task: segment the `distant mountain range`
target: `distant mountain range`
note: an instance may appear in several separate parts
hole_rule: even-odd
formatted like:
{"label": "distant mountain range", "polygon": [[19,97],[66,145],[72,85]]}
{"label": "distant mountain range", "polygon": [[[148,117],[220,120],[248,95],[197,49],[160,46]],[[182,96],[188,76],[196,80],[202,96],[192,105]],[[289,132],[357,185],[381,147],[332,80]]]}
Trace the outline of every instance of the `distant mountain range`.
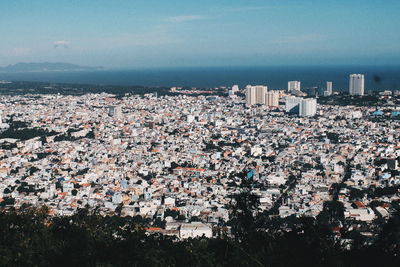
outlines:
{"label": "distant mountain range", "polygon": [[0,72],[43,72],[64,71],[87,71],[100,70],[104,68],[100,67],[91,67],[83,66],[67,63],[53,63],[45,62],[43,63],[18,63],[13,65],[9,65],[4,67],[0,67]]}

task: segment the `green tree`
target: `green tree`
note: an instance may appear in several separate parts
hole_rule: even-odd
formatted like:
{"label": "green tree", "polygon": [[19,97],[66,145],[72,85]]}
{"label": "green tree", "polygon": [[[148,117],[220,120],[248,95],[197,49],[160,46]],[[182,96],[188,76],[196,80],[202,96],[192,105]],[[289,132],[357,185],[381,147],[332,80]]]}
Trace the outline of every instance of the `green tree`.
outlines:
{"label": "green tree", "polygon": [[231,210],[229,223],[232,227],[232,232],[236,238],[240,240],[244,236],[255,230],[256,223],[259,212],[259,204],[260,206],[259,197],[256,195],[249,192],[251,191],[246,191],[232,196],[232,201],[230,207]]}

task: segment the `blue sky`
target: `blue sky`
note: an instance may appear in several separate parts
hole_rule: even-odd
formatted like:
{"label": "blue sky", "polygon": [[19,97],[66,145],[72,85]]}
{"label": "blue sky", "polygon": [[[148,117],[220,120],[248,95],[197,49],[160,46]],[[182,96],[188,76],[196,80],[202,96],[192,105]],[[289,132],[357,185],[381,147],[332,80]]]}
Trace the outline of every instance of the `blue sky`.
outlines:
{"label": "blue sky", "polygon": [[0,1],[0,66],[22,62],[63,62],[119,68],[176,67],[185,66],[208,66],[303,65],[365,64],[370,65],[398,64],[400,60],[400,1],[396,0],[321,0],[317,1],[305,0],[285,0],[275,1],[263,0],[203,0],[193,1],[185,0],[46,0],[15,0],[11,1]]}

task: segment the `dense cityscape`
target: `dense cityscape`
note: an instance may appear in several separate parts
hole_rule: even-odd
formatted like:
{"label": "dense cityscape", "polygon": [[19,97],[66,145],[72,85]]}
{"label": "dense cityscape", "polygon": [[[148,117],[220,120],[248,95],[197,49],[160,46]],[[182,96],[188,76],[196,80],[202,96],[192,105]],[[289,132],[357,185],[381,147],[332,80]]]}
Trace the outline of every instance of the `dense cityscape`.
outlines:
{"label": "dense cityscape", "polygon": [[[149,220],[148,230],[179,237],[215,236],[217,227],[229,226],[229,206],[234,195],[242,192],[242,179],[252,182],[251,193],[259,197],[261,211],[270,211],[272,216],[319,216],[326,201],[338,200],[343,206],[344,219],[354,226],[362,222],[368,225],[378,219],[388,220],[399,198],[399,123],[400,113],[397,106],[359,106],[317,105],[317,98],[310,98],[301,90],[299,81],[289,82],[287,91],[268,90],[267,86],[248,86],[242,89],[235,85],[227,89],[227,96],[192,96],[194,91],[182,91],[180,95],[158,97],[154,94],[136,95],[127,94],[119,98],[106,93],[77,96],[59,95],[21,95],[1,97],[2,122],[1,127],[0,205],[4,208],[19,208],[25,205],[48,206],[50,214],[64,216],[74,214],[79,208],[98,208],[103,215],[139,216]],[[351,75],[349,97],[362,97],[364,93],[363,75]],[[398,99],[398,91],[380,93],[380,98],[390,101]],[[333,94],[332,83],[328,82],[322,96],[327,97]],[[364,234],[374,236],[372,229],[366,229]],[[179,94],[180,88],[173,87],[171,91]],[[338,233],[343,226],[339,224],[335,229]]]}
{"label": "dense cityscape", "polygon": [[185,1],[181,0],[159,1],[18,0],[1,2],[0,53],[0,266],[169,267],[348,267],[399,267],[400,263],[400,36],[400,0],[372,1],[221,0]]}
{"label": "dense cityscape", "polygon": [[[108,92],[61,94],[56,92],[66,90],[56,85],[46,87],[49,92],[35,91],[1,95],[0,152],[0,205],[6,239],[13,224],[7,216],[24,216],[39,223],[46,233],[55,227],[58,234],[78,223],[80,229],[96,235],[103,226],[114,237],[119,230],[106,219],[119,220],[124,229],[133,223],[135,228],[120,237],[124,240],[137,235],[137,229],[161,243],[159,235],[176,240],[162,245],[158,249],[173,249],[177,241],[189,240],[190,246],[198,246],[203,238],[217,242],[249,242],[249,246],[260,246],[255,236],[265,235],[263,243],[282,239],[296,231],[296,238],[307,238],[307,227],[314,224],[313,229],[324,242],[318,245],[308,243],[304,246],[319,247],[322,262],[309,264],[326,264],[327,253],[348,253],[382,243],[382,235],[399,215],[400,207],[399,194],[400,126],[399,91],[383,91],[365,95],[363,74],[350,75],[348,92],[334,91],[332,82],[327,82],[325,87],[301,89],[301,81],[289,81],[287,90],[270,90],[266,85],[205,89],[174,87],[160,93],[151,89],[140,88],[141,95],[123,90],[116,95]],[[18,228],[30,227],[23,217],[16,217]],[[9,91],[15,82],[2,81],[0,86]],[[281,257],[262,261],[274,264],[283,261]],[[89,228],[92,220],[107,220],[96,224],[94,229]],[[68,260],[84,257],[77,252]],[[93,256],[98,261],[101,257],[95,249]],[[254,256],[261,260],[270,253]],[[240,265],[253,264],[245,259]],[[72,246],[75,252],[81,246],[76,244]],[[13,256],[9,264],[15,263],[17,256]],[[46,256],[43,265],[51,265]],[[103,260],[111,263],[119,257]],[[230,264],[225,255],[221,262]],[[174,260],[184,260],[172,254]],[[302,261],[306,255],[299,252]],[[147,264],[154,258],[143,260]],[[116,249],[108,242],[109,249]]]}

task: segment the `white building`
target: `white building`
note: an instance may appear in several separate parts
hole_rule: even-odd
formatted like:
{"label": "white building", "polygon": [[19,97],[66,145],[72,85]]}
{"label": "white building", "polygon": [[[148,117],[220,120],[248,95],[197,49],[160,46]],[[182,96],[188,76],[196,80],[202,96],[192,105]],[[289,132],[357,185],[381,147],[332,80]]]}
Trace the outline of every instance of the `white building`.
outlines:
{"label": "white building", "polygon": [[285,107],[285,111],[288,113],[294,113],[299,115],[300,116],[312,116],[316,115],[317,103],[316,99],[312,98],[303,99],[303,98],[293,96],[289,96],[287,97],[286,98]]}
{"label": "white building", "polygon": [[285,111],[288,113],[298,113],[299,111],[299,106],[302,99],[303,98],[293,96],[289,96],[287,97],[286,98],[285,107]]}
{"label": "white building", "polygon": [[188,123],[192,123],[195,119],[195,116],[191,115],[187,115],[187,121]]}
{"label": "white building", "polygon": [[239,92],[239,86],[237,85],[233,85],[231,88],[231,90],[228,90],[228,93],[229,97],[234,98],[236,97],[236,92]]}
{"label": "white building", "polygon": [[108,112],[109,116],[114,117],[117,119],[121,119],[122,115],[122,111],[121,106],[112,106],[108,107]]}
{"label": "white building", "polygon": [[325,96],[329,96],[332,95],[333,91],[333,83],[331,81],[327,81],[326,83],[326,87]]}
{"label": "white building", "polygon": [[189,238],[202,237],[203,235],[208,238],[212,238],[212,229],[208,226],[205,224],[201,222],[193,222],[189,223],[183,223],[180,227],[179,234],[180,238],[184,239],[185,238]]}
{"label": "white building", "polygon": [[248,85],[246,88],[246,104],[247,106],[251,106],[257,104],[265,104],[265,98],[268,88],[267,90],[267,86],[260,85],[256,86],[252,86]]}
{"label": "white building", "polygon": [[352,218],[359,221],[371,221],[375,219],[375,214],[371,208],[367,208],[357,209],[349,208],[344,211],[345,218]]}
{"label": "white building", "polygon": [[312,98],[308,98],[306,99],[302,99],[300,103],[299,110],[299,116],[305,117],[308,116],[314,116],[316,113],[317,107],[317,103],[316,99]]}
{"label": "white building", "polygon": [[265,103],[267,106],[278,107],[279,105],[279,92],[270,91],[266,93],[265,99]]}
{"label": "white building", "polygon": [[291,91],[301,91],[301,82],[299,81],[289,81],[288,84],[288,89],[289,93]]}
{"label": "white building", "polygon": [[362,74],[352,74],[350,75],[349,88],[349,94],[352,95],[360,95],[360,96],[364,95],[364,75]]}
{"label": "white building", "polygon": [[2,117],[0,113],[0,129],[5,129],[9,128],[9,125],[7,123],[3,123],[2,121]]}
{"label": "white building", "polygon": [[233,92],[234,93],[239,91],[239,86],[237,85],[233,85],[231,89]]}

